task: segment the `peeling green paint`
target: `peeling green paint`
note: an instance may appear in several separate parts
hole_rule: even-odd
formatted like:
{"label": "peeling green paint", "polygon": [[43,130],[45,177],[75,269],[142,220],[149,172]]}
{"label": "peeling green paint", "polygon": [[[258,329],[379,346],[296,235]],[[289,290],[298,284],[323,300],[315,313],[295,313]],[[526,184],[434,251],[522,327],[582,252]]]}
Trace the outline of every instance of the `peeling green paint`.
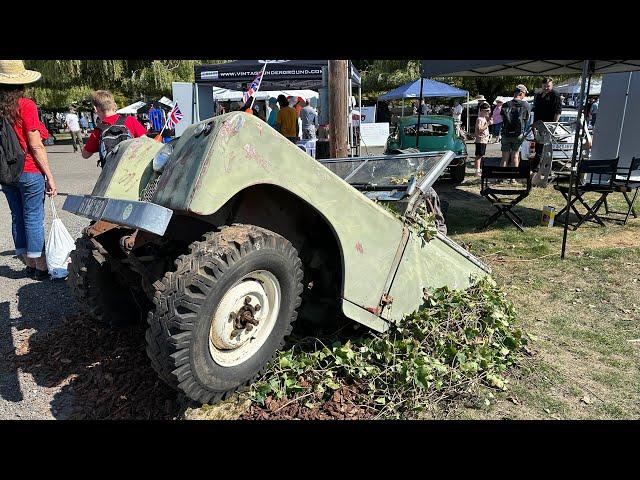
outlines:
{"label": "peeling green paint", "polygon": [[[279,186],[307,202],[327,220],[337,237],[343,257],[344,273],[343,312],[349,317],[382,332],[385,328],[385,320],[395,321],[412,312],[422,303],[422,288],[448,285],[454,288],[466,288],[471,276],[486,274],[481,268],[438,238],[426,243],[412,231],[389,292],[385,292],[385,285],[392,272],[395,255],[402,240],[403,224],[399,219],[363,195],[258,118],[241,112],[233,112],[190,126],[178,141],[161,177],[152,202],[171,209],[199,215],[209,215],[218,211],[226,202],[243,189],[260,184]],[[138,139],[141,145],[127,144],[108,179],[104,196],[136,199],[143,179],[149,169],[152,157],[159,148],[156,142]],[[374,314],[384,293],[390,293],[393,298],[392,304],[383,310],[382,316]],[[210,125],[210,129],[203,129],[202,124]]]}

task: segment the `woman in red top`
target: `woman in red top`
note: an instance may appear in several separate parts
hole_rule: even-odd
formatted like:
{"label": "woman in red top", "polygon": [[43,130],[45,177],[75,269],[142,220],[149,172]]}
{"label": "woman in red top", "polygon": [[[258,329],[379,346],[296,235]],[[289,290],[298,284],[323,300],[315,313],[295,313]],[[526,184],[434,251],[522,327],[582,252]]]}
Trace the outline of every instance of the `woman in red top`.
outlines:
{"label": "woman in red top", "polygon": [[21,60],[0,60],[0,116],[8,120],[14,130],[25,155],[23,172],[16,184],[2,186],[2,190],[8,201],[12,216],[12,233],[17,254],[24,261],[28,275],[38,280],[48,278],[46,259],[44,255],[45,238],[44,227],[44,205],[45,193],[51,197],[57,194],[55,179],[49,167],[47,153],[41,140],[48,138],[48,133],[43,124],[39,121],[36,104],[31,100],[24,98],[24,85],[37,81],[42,75],[38,72],[26,70]]}

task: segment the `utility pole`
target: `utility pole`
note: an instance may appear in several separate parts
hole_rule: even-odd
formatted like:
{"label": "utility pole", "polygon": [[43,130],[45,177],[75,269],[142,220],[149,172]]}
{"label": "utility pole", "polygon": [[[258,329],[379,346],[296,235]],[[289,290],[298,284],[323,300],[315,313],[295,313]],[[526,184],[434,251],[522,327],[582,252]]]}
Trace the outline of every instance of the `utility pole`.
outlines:
{"label": "utility pole", "polygon": [[347,103],[347,98],[348,60],[328,60],[328,69],[329,117],[329,126],[330,158],[340,158],[348,156],[347,125],[348,116]]}

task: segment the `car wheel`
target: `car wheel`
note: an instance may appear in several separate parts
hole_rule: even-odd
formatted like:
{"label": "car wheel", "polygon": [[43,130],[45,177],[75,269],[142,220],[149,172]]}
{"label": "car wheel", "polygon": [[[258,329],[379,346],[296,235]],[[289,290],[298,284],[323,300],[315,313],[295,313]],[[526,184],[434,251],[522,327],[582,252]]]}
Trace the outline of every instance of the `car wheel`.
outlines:
{"label": "car wheel", "polygon": [[274,232],[255,226],[237,224],[205,235],[203,240],[191,244],[189,254],[180,256],[176,261],[176,271],[165,274],[162,288],[157,292],[154,300],[155,308],[148,316],[149,327],[146,334],[147,352],[154,368],[163,380],[196,402],[211,403],[227,398],[231,394],[246,387],[260,375],[282,346],[296,319],[301,300],[303,272],[301,262],[296,251],[289,241]]}
{"label": "car wheel", "polygon": [[143,305],[139,304],[141,300],[137,299],[132,287],[113,270],[113,264],[103,249],[87,235],[83,234],[76,242],[76,246],[70,255],[71,260],[68,270],[68,276],[67,281],[71,291],[77,302],[78,306],[99,323],[111,326],[119,326],[143,321],[146,312],[143,298]]}

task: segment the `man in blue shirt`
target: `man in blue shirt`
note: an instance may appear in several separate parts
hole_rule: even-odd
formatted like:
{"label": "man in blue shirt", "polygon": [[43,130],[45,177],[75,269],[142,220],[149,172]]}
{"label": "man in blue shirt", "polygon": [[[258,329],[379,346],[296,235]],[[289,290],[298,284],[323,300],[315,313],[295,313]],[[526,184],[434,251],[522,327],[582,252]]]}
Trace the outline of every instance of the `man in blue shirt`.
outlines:
{"label": "man in blue shirt", "polygon": [[278,105],[277,100],[275,97],[271,97],[268,101],[269,107],[271,109],[267,122],[271,127],[277,130],[276,122],[279,109]]}

